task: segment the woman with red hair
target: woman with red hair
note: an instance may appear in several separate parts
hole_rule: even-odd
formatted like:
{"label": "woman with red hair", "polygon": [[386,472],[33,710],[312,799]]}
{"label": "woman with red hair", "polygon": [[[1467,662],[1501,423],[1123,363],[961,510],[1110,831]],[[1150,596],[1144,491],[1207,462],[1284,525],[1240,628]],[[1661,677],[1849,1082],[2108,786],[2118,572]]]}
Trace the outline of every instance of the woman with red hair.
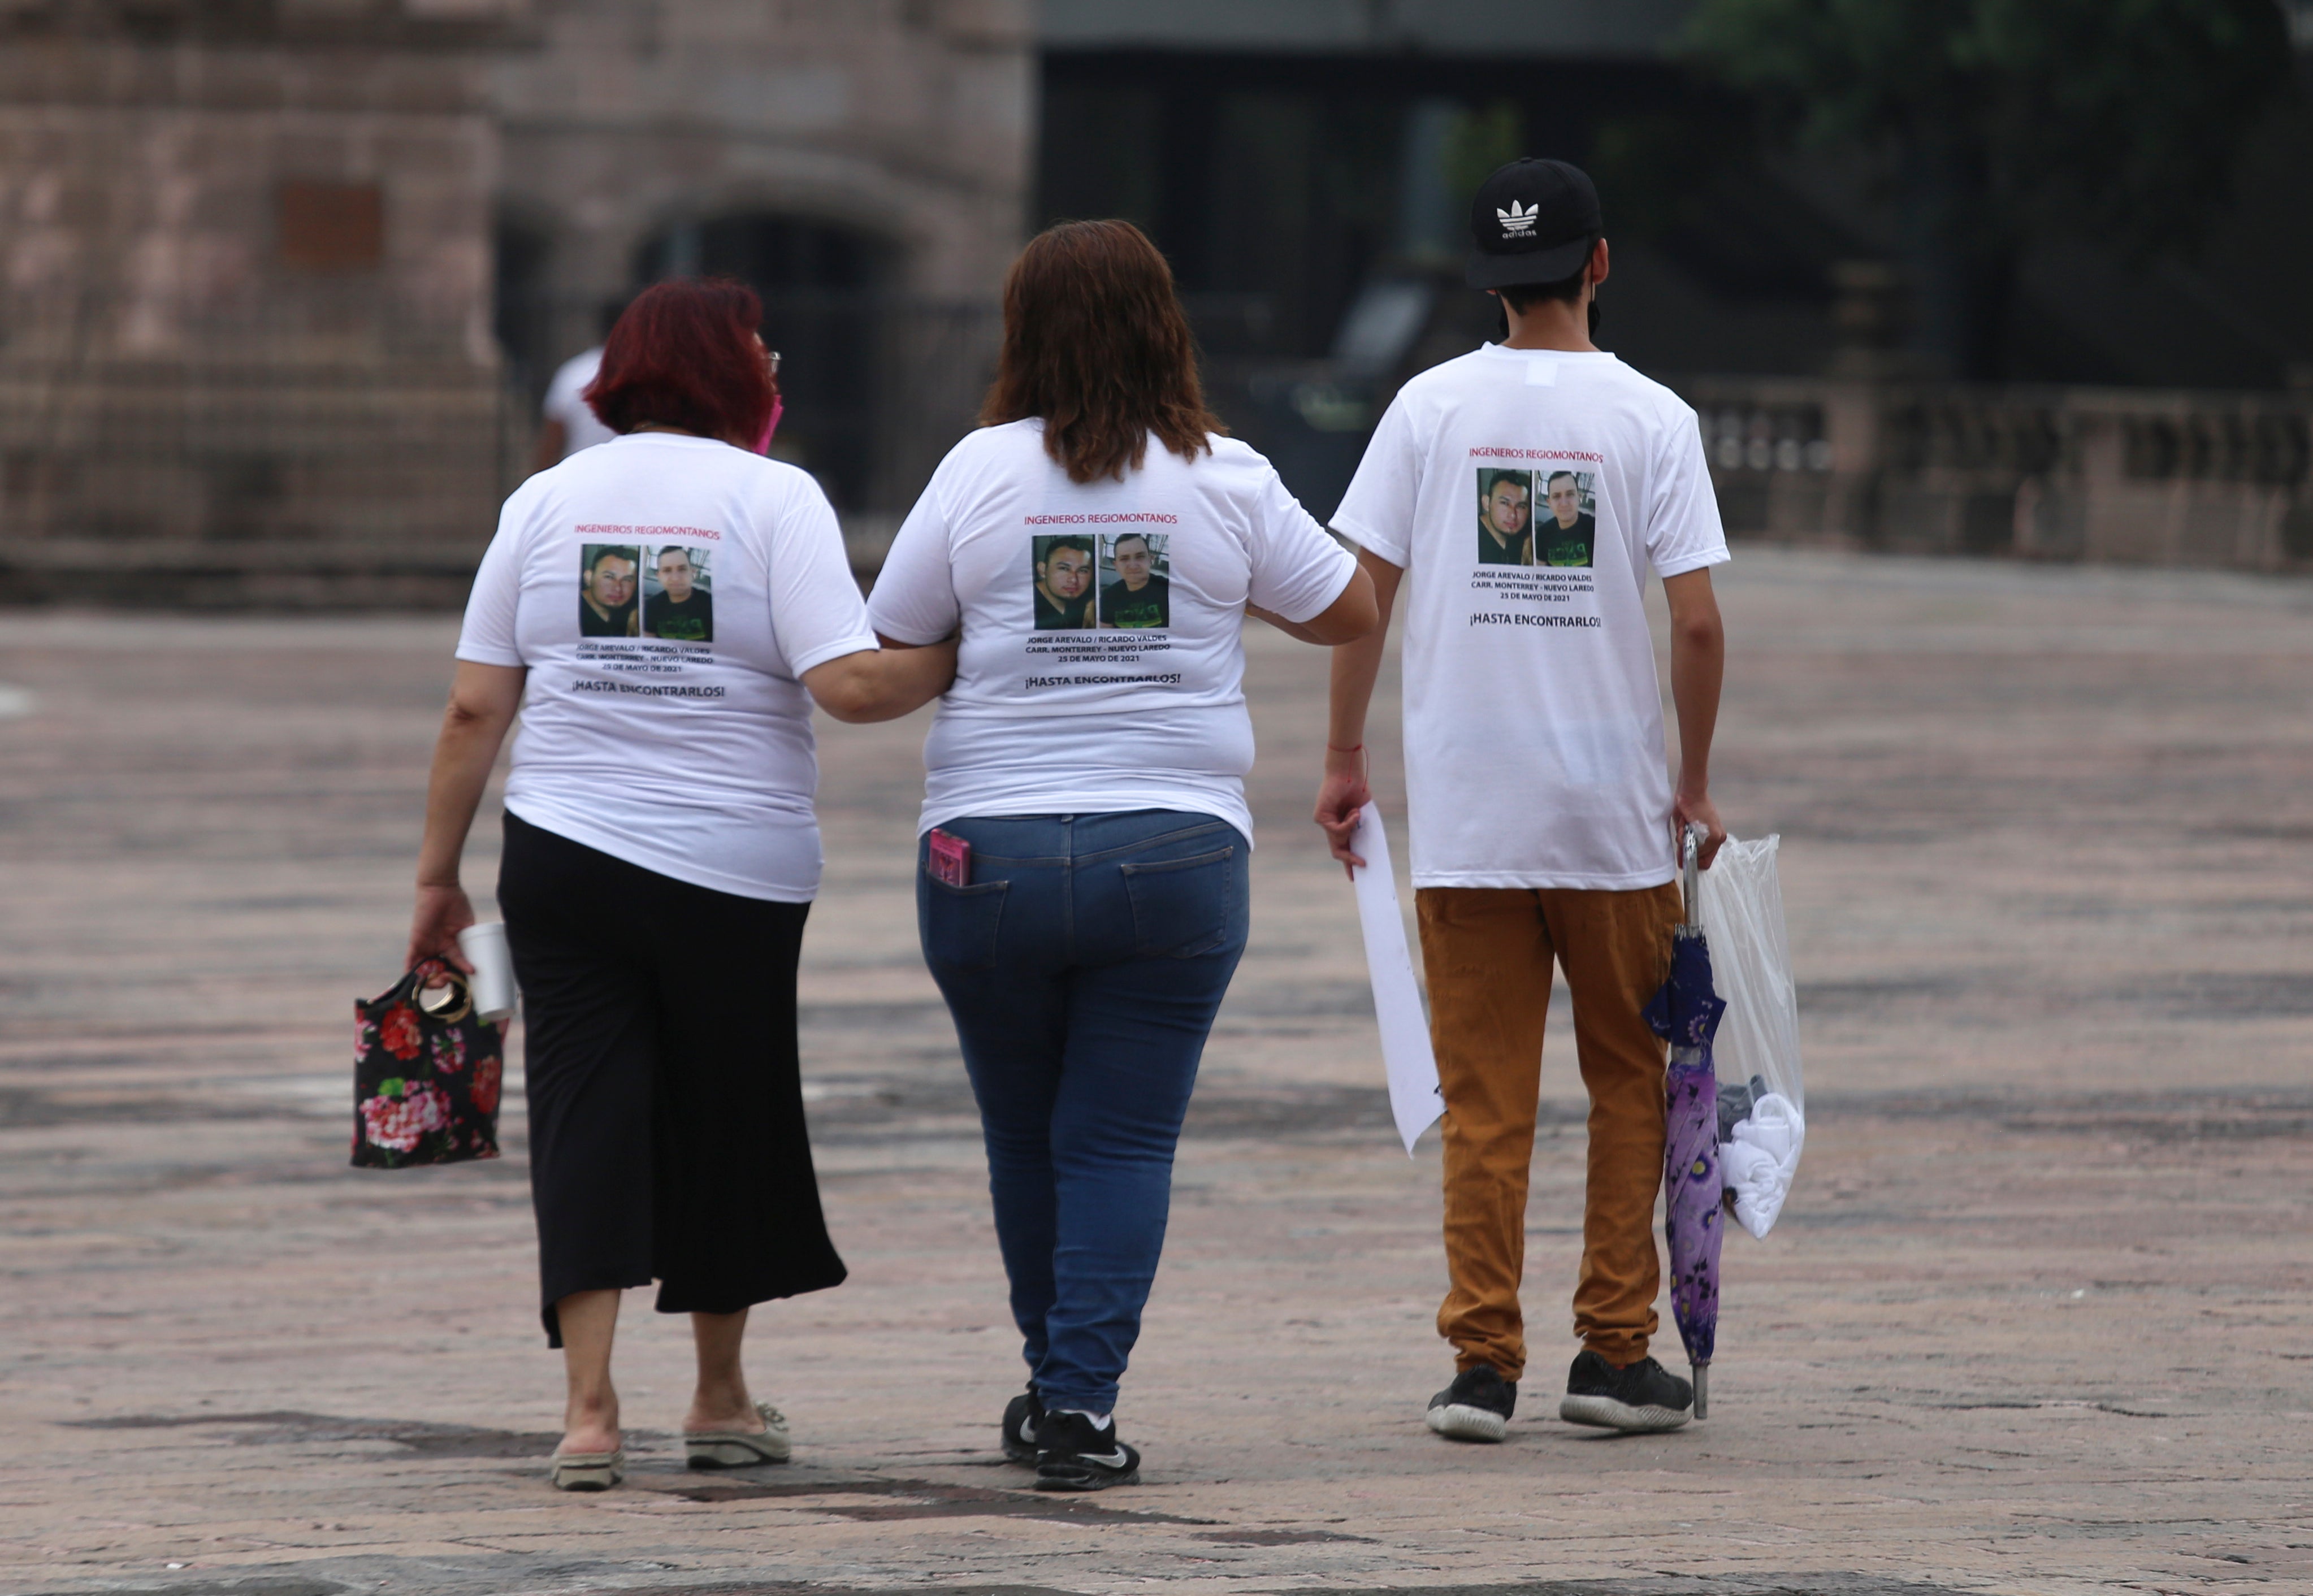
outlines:
{"label": "woman with red hair", "polygon": [[621,1290],[659,1281],[658,1311],[691,1314],[699,1381],[683,1429],[692,1467],[744,1466],[788,1457],[786,1421],[750,1395],[739,1353],[751,1305],[839,1284],[846,1272],[825,1232],[804,1119],[796,1030],[796,969],[805,921],[820,879],[812,703],[847,723],[888,720],[920,706],[951,680],[954,648],[879,651],[827,501],[809,475],[761,456],[779,412],[775,362],[761,343],[756,294],[732,281],[671,281],[646,291],[611,329],[587,403],[619,436],[530,478],[509,499],[474,583],[432,774],[409,957],[460,960],[455,934],[476,918],[460,882],[460,857],[491,767],[518,706],[497,894],[524,1004],[532,1188],[541,1247],[542,1317],[550,1344],[566,1351],[568,1409],[551,1477],[560,1489],[607,1489],[624,1471],[610,1355]]}
{"label": "woman with red hair", "polygon": [[1254,753],[1243,687],[1243,623],[1248,612],[1305,641],[1328,645],[1360,637],[1377,619],[1371,583],[1251,448],[1227,437],[1202,402],[1192,344],[1165,259],[1130,223],[1064,224],[1033,240],[1008,274],[1000,367],[977,431],[949,453],[899,533],[869,604],[878,634],[900,645],[936,645],[963,627],[958,671],[929,735],[918,903],[924,953],[954,1016],[983,1124],[998,1237],[1032,1380],[1001,1420],[1006,1455],[1035,1465],[1040,1490],[1093,1490],[1136,1480],[1139,1454],[1120,1439],[1112,1411],[1162,1250],[1174,1151],[1205,1040],[1247,937],[1250,820],[1243,786]]}

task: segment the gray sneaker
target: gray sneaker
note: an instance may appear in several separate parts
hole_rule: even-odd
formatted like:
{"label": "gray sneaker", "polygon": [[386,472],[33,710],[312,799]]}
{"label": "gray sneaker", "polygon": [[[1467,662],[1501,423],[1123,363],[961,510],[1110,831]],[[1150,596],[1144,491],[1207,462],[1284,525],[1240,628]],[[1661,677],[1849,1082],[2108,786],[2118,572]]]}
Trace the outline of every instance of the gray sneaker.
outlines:
{"label": "gray sneaker", "polygon": [[1508,1421],[1515,1410],[1517,1381],[1504,1381],[1490,1364],[1478,1364],[1456,1375],[1452,1384],[1431,1398],[1426,1417],[1429,1427],[1441,1436],[1456,1441],[1498,1443],[1504,1439]]}
{"label": "gray sneaker", "polygon": [[1650,1356],[1619,1370],[1596,1352],[1586,1349],[1574,1359],[1559,1415],[1567,1422],[1632,1433],[1665,1432],[1684,1425],[1692,1416],[1693,1390],[1688,1381],[1670,1373]]}

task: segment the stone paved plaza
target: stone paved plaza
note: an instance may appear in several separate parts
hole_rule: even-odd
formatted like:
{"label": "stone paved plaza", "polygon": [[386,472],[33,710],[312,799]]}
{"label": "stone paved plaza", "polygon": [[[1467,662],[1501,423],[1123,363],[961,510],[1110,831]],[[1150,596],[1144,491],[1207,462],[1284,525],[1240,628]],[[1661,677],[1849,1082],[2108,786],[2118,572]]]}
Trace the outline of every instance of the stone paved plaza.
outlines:
{"label": "stone paved plaza", "polygon": [[[7,959],[0,980],[0,1586],[11,1592],[335,1592],[1475,1590],[1608,1592],[2313,1592],[2313,587],[2215,575],[1873,560],[1746,548],[1720,582],[1733,644],[1716,795],[1738,835],[1779,830],[1806,1026],[1812,1136],[1793,1203],[1767,1242],[1732,1235],[1711,1417],[1666,1437],[1603,1437],[1555,1421],[1579,1219],[1581,1113],[1566,1028],[1552,1040],[1529,1232],[1535,1368],[1507,1445],[1453,1447],[1420,1422],[1451,1364],[1431,1326],[1440,1285],[1435,1133],[1408,1162],[1389,1133],[1350,895],[1305,820],[1324,683],[1323,654],[1253,627],[1251,689],[1261,735],[1253,943],[1209,1052],[1177,1175],[1172,1241],[1120,1418],[1148,1455],[1145,1485],[1090,1498],[1038,1497],[995,1455],[994,1416],[1019,1383],[973,1120],[949,1029],[915,951],[909,870],[922,720],[823,732],[828,879],[805,948],[804,1047],[830,1216],[851,1282],[758,1313],[751,1370],[799,1437],[794,1465],[717,1477],[680,1467],[688,1337],[630,1297],[621,1375],[636,1471],[620,1492],[558,1497],[542,1479],[559,1412],[559,1364],[538,1336],[518,1092],[499,1163],[385,1175],[346,1169],[349,1001],[395,978],[427,756],[449,671],[450,619],[214,620],[19,613],[1,622],[0,808]],[[471,880],[488,881],[496,822],[476,837]]]}

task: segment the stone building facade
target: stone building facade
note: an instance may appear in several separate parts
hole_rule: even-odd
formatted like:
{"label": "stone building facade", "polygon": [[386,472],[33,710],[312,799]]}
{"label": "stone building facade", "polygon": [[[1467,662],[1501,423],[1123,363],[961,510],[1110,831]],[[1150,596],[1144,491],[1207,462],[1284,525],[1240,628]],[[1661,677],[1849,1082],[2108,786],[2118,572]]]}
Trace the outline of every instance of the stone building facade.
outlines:
{"label": "stone building facade", "polygon": [[499,212],[501,327],[523,390],[536,392],[551,362],[592,342],[604,303],[663,275],[723,272],[751,280],[766,301],[765,338],[782,352],[788,405],[779,450],[816,472],[850,522],[887,522],[904,508],[941,451],[969,423],[993,347],[995,293],[1026,223],[1036,79],[1028,0],[561,0],[542,15],[535,48],[499,58],[491,92],[505,148]]}
{"label": "stone building facade", "polygon": [[523,470],[536,391],[553,362],[592,341],[600,305],[670,271],[734,270],[765,292],[772,340],[787,346],[793,452],[827,477],[849,509],[890,503],[879,482],[916,475],[926,438],[968,417],[993,329],[988,306],[1024,225],[1034,82],[1025,0],[0,0],[0,582],[14,601],[319,604],[444,603],[462,592],[504,493]]}
{"label": "stone building facade", "polygon": [[489,215],[498,154],[485,68],[510,19],[473,4],[444,13],[441,0],[399,0],[362,10],[304,0],[253,7],[185,0],[58,0],[0,7],[0,557],[13,599],[178,602],[234,595],[289,601],[362,588],[383,601],[418,594],[447,550],[465,551],[498,483],[498,359],[488,330]]}
{"label": "stone building facade", "polygon": [[[708,223],[746,217],[789,219],[856,234],[883,260],[886,280],[924,295],[973,299],[991,294],[1019,241],[1026,211],[1034,64],[1026,0],[561,0],[542,15],[535,46],[502,56],[492,70],[492,101],[506,148],[499,200],[511,230],[546,240],[545,285],[573,304],[624,291],[646,258]],[[566,340],[592,330],[576,320],[559,329]]]}

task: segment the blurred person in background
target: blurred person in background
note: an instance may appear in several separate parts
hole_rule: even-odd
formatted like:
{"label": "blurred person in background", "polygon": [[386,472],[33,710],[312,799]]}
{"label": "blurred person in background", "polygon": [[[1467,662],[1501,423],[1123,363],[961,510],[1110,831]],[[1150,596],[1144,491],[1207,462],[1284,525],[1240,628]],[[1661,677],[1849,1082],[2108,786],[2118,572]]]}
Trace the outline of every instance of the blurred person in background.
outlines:
{"label": "blurred person in background", "polygon": [[[1245,614],[1321,645],[1363,635],[1376,618],[1368,582],[1251,448],[1226,437],[1203,404],[1192,338],[1163,255],[1130,223],[1066,223],[1033,240],[1007,276],[999,369],[977,430],[949,452],[899,532],[869,601],[878,636],[898,645],[934,645],[962,628],[958,671],[929,732],[917,887],[923,952],[952,1013],[983,1125],[996,1226],[1031,1382],[1000,1420],[1005,1456],[1034,1466],[1039,1490],[1088,1491],[1137,1480],[1139,1453],[1121,1441],[1113,1409],[1162,1250],[1175,1145],[1208,1032],[1247,939],[1250,816],[1243,790],[1254,750],[1243,687]],[[1050,660],[1025,579],[1030,516],[1080,518],[1162,512],[1170,528],[1170,647],[1139,657],[1121,648],[1083,676]]]}
{"label": "blurred person in background", "polygon": [[[826,498],[807,474],[754,453],[778,399],[753,292],[734,282],[668,281],[642,294],[612,331],[586,399],[620,435],[530,478],[510,496],[474,583],[430,784],[409,957],[459,960],[455,934],[476,917],[459,880],[462,850],[499,746],[519,706],[497,891],[524,1004],[532,1168],[545,1332],[567,1362],[567,1428],[550,1472],[559,1489],[607,1489],[623,1476],[620,1409],[609,1367],[621,1290],[659,1281],[658,1311],[691,1314],[699,1377],[682,1433],[693,1467],[743,1466],[787,1458],[785,1420],[752,1398],[741,1365],[741,1340],[752,1304],[838,1285],[846,1274],[825,1230],[803,1115],[796,1030],[796,960],[821,870],[812,703],[846,722],[888,720],[924,704],[951,680],[953,646],[879,651]],[[726,609],[715,651],[622,659],[617,645],[581,644],[572,612],[582,539],[607,529],[668,525],[713,541]]]}
{"label": "blurred person in background", "polygon": [[[532,471],[543,470],[584,450],[607,442],[618,434],[604,424],[581,397],[598,373],[604,349],[600,342],[565,361],[553,375],[541,405],[541,427],[534,447]],[[605,340],[626,307],[626,300],[607,302],[599,311],[600,335]]]}

